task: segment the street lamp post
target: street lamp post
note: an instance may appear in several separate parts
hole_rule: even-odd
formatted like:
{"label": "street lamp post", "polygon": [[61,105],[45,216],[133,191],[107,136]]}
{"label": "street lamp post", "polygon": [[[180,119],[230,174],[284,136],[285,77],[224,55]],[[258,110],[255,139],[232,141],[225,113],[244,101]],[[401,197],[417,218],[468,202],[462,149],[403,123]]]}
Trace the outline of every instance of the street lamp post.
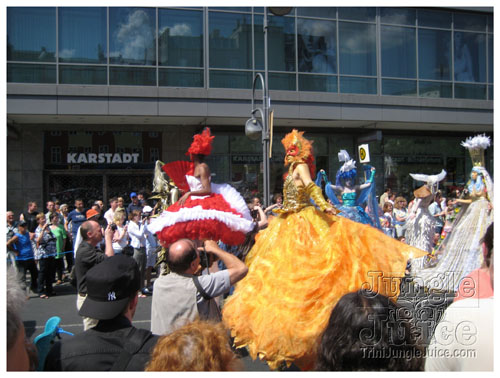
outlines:
{"label": "street lamp post", "polygon": [[[257,73],[254,79],[252,89],[252,105],[251,118],[245,123],[245,133],[251,139],[257,140],[260,135],[263,148],[263,204],[265,208],[270,205],[270,145],[269,113],[270,105],[270,99],[268,89],[268,36],[267,7],[264,7],[263,31],[264,35],[264,78],[261,73]],[[262,108],[255,108],[254,103],[256,83],[259,78],[262,86]],[[288,14],[293,8],[268,8],[275,15],[282,16]],[[256,111],[260,114],[261,122],[255,117]]]}

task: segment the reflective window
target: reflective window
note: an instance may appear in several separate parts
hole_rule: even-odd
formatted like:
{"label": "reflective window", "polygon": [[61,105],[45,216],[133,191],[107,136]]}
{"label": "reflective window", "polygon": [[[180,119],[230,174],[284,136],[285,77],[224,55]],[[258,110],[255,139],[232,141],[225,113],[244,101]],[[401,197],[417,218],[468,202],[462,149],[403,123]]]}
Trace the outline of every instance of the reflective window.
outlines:
{"label": "reflective window", "polygon": [[315,17],[336,19],[336,14],[337,8],[335,7],[297,7],[297,16]]}
{"label": "reflective window", "polygon": [[156,65],[156,53],[155,38],[156,22],[155,9],[151,8],[131,8],[109,7],[109,16],[110,24],[109,28],[110,52],[110,63],[114,64],[137,65]]}
{"label": "reflective window", "polygon": [[291,17],[270,16],[268,23],[268,45],[269,67],[270,70],[281,71],[296,71],[295,62],[295,19]]}
{"label": "reflective window", "polygon": [[375,79],[360,78],[352,77],[340,77],[340,92],[343,93],[366,94],[377,94],[377,80]]}
{"label": "reflective window", "polygon": [[376,14],[376,7],[338,7],[338,15],[339,19],[362,21],[374,22]]}
{"label": "reflective window", "polygon": [[183,69],[159,69],[159,85],[162,86],[185,87],[204,87],[203,70]]}
{"label": "reflective window", "polygon": [[264,44],[263,21],[263,16],[257,16],[257,14],[254,18],[254,50],[255,68],[259,70],[264,70]]}
{"label": "reflective window", "polygon": [[447,31],[437,30],[420,29],[418,32],[419,70],[419,77],[423,79],[440,80],[451,80],[451,32]]}
{"label": "reflective window", "polygon": [[56,84],[56,65],[28,64],[10,64],[10,62],[7,66],[7,82],[28,83],[49,83]]}
{"label": "reflective window", "polygon": [[110,85],[133,85],[152,86],[156,86],[156,70],[153,68],[144,68],[114,67],[110,67]]}
{"label": "reflective window", "polygon": [[416,19],[416,10],[409,8],[380,8],[380,19],[381,23],[386,23],[402,25],[415,25]]}
{"label": "reflective window", "polygon": [[340,74],[367,75],[376,75],[376,30],[375,25],[369,24],[364,24],[340,22],[339,26]]}
{"label": "reflective window", "polygon": [[296,91],[296,75],[294,74],[268,73],[269,89],[274,90],[281,90]]}
{"label": "reflective window", "polygon": [[382,76],[389,77],[412,78],[416,78],[416,29],[412,28],[395,27],[391,26],[381,26],[381,47],[382,69]]}
{"label": "reflective window", "polygon": [[440,98],[452,98],[452,83],[432,82],[419,81],[419,93],[421,97]]}
{"label": "reflective window", "polygon": [[211,7],[210,10],[221,10],[232,11],[245,12],[249,12],[251,11],[251,7]]}
{"label": "reflective window", "polygon": [[168,66],[203,67],[203,13],[200,11],[192,11],[163,9],[159,9],[159,27],[158,45],[159,57],[159,65]]}
{"label": "reflective window", "polygon": [[398,80],[382,79],[382,95],[408,96],[417,96],[417,88],[416,81],[410,80]]}
{"label": "reflective window", "polygon": [[41,8],[33,7],[7,7],[7,60],[14,61],[55,62],[56,42],[56,28],[55,7],[45,7]]}
{"label": "reflective window", "polygon": [[441,28],[447,29],[451,28],[452,17],[452,13],[450,12],[419,9],[417,14],[418,18],[418,25],[421,26]]}
{"label": "reflective window", "polygon": [[467,13],[454,13],[454,29],[460,29],[474,31],[486,31],[486,25],[487,21],[486,16],[481,14]]}
{"label": "reflective window", "polygon": [[493,100],[494,98],[494,89],[492,85],[488,85],[488,94],[489,92],[488,98],[489,100]]}
{"label": "reflective window", "polygon": [[463,84],[459,84],[455,84],[455,91],[454,96],[455,98],[472,99],[477,99],[486,100],[486,85]]}
{"label": "reflective window", "polygon": [[59,65],[59,83],[64,84],[85,84],[96,85],[98,84],[103,85],[107,85],[107,70],[106,66],[91,66],[69,65]]}
{"label": "reflective window", "polygon": [[314,75],[310,75],[301,74],[299,77],[299,91],[306,91],[329,92],[338,92],[337,76]]}
{"label": "reflective window", "polygon": [[210,67],[219,68],[252,69],[252,56],[251,52],[252,44],[252,24],[250,15],[243,14],[225,13],[209,12],[209,47]]}
{"label": "reflective window", "polygon": [[337,55],[336,42],[336,21],[324,21],[308,19],[297,19],[298,69],[299,72],[326,73],[337,73],[336,64]]}
{"label": "reflective window", "polygon": [[494,72],[493,69],[493,59],[494,55],[493,46],[494,46],[493,35],[488,35],[488,83],[493,83]]}
{"label": "reflective window", "polygon": [[245,89],[252,88],[253,79],[253,75],[251,71],[228,71],[210,70],[209,79],[211,89],[212,88],[238,88]]}
{"label": "reflective window", "polygon": [[494,29],[493,17],[492,15],[488,15],[487,18],[487,26],[488,32],[493,33]]}
{"label": "reflective window", "polygon": [[107,23],[107,15],[106,8],[74,7],[66,8],[62,7],[58,9],[59,24],[58,28],[59,40],[59,62],[65,62],[88,63],[107,63],[107,33],[106,29]]}
{"label": "reflective window", "polygon": [[454,33],[454,77],[456,81],[467,82],[486,82],[486,51],[485,34],[458,32],[458,31]]}

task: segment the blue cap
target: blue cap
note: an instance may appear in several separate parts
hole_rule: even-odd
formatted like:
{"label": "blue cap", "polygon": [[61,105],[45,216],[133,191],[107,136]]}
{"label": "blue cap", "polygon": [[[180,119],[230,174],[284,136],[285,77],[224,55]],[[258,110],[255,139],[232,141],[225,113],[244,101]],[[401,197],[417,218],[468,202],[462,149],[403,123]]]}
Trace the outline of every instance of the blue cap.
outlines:
{"label": "blue cap", "polygon": [[131,194],[130,192],[130,198],[137,197],[137,193],[136,192],[132,192]]}

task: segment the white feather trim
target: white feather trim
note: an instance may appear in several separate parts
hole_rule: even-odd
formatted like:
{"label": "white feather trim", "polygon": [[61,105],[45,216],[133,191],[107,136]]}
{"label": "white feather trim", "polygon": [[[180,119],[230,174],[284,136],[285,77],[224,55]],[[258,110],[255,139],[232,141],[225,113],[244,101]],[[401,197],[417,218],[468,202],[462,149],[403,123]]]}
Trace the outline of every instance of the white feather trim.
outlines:
{"label": "white feather trim", "polygon": [[485,135],[486,134],[481,134],[476,136],[467,138],[466,140],[461,143],[462,146],[468,149],[474,149],[478,148],[485,149],[489,147],[491,142],[490,137]]}
{"label": "white feather trim", "polygon": [[340,170],[342,172],[346,172],[351,171],[351,170],[356,168],[356,162],[353,160],[349,160],[344,163]]}
{"label": "white feather trim", "polygon": [[161,231],[165,227],[171,226],[177,223],[192,221],[213,219],[221,222],[227,225],[232,230],[247,233],[253,229],[254,225],[252,221],[243,218],[236,214],[215,210],[205,210],[200,206],[196,206],[191,208],[182,208],[177,212],[163,211],[160,216],[153,220],[148,227],[151,232],[156,233]]}
{"label": "white feather trim", "polygon": [[338,154],[338,158],[340,162],[346,162],[351,159],[347,151],[345,150],[340,150],[340,152]]}

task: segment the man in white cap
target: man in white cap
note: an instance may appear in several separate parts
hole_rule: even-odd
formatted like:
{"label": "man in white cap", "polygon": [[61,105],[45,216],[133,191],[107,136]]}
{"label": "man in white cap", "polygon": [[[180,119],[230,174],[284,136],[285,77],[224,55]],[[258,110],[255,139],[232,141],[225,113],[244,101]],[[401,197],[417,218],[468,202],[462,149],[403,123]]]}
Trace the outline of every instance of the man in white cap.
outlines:
{"label": "man in white cap", "polygon": [[146,364],[150,358],[150,353],[159,338],[147,330],[136,328],[131,324],[139,301],[137,296],[140,285],[140,273],[136,262],[131,257],[120,254],[106,259],[89,270],[86,275],[87,287],[87,296],[79,312],[83,316],[100,320],[96,326],[82,333],[55,343],[46,358],[44,370],[49,371],[143,371]]}

